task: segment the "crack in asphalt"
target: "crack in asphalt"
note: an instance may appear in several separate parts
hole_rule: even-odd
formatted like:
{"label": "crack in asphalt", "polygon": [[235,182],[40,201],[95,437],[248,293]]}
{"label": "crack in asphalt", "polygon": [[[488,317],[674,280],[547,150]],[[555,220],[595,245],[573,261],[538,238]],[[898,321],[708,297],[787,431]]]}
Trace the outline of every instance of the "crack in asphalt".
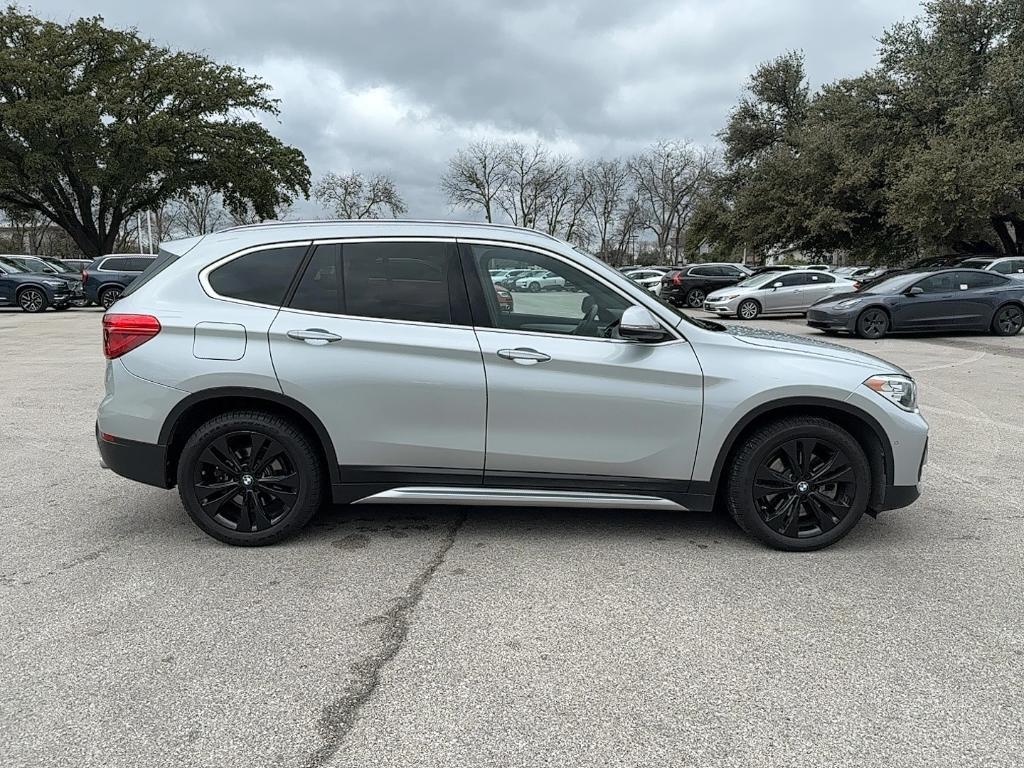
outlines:
{"label": "crack in asphalt", "polygon": [[339,697],[324,706],[317,728],[324,743],[304,761],[304,768],[321,768],[337,753],[354,725],[360,710],[378,687],[382,670],[399,652],[408,634],[411,614],[419,603],[427,586],[444,561],[466,519],[464,511],[448,526],[439,549],[386,612],[363,621],[363,626],[381,625],[380,646],[376,651],[354,663],[351,668],[356,675]]}

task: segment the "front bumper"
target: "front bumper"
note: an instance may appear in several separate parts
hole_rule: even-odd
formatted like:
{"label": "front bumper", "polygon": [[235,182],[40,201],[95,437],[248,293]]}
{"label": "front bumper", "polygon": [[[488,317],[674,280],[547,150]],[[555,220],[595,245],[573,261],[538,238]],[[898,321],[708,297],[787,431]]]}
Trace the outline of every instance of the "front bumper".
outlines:
{"label": "front bumper", "polygon": [[847,310],[841,310],[818,308],[812,307],[807,310],[806,320],[807,325],[813,328],[824,330],[846,331],[853,332],[855,328],[856,320],[858,313],[858,308]]}
{"label": "front bumper", "polygon": [[725,301],[714,299],[707,299],[702,307],[705,311],[724,316],[729,315],[736,315],[740,299],[737,298],[729,301]]}
{"label": "front bumper", "polygon": [[110,469],[120,476],[149,485],[170,489],[172,485],[168,478],[167,457],[167,447],[163,445],[145,443],[121,438],[101,433],[97,422],[96,429],[96,438],[102,466]]}

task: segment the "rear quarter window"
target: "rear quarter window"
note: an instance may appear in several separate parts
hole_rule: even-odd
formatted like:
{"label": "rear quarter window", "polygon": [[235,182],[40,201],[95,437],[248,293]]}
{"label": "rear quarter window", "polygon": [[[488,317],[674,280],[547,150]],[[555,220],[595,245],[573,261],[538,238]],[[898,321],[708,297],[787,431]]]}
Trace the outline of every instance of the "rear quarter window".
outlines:
{"label": "rear quarter window", "polygon": [[138,278],[131,282],[121,294],[122,298],[135,292],[144,285],[149,282],[179,258],[177,255],[165,251],[161,251],[156,259],[146,259],[147,265]]}
{"label": "rear quarter window", "polygon": [[210,272],[207,279],[210,287],[218,296],[273,306],[280,306],[307,249],[306,245],[262,249],[245,254],[234,259]]}

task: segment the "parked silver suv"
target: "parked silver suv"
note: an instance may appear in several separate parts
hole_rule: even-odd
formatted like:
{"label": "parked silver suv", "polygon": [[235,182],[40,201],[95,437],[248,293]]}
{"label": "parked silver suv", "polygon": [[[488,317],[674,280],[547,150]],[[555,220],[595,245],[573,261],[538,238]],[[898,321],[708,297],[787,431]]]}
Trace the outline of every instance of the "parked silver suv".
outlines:
{"label": "parked silver suv", "polygon": [[[97,438],[103,463],[125,477],[164,488],[178,486],[184,507],[204,532],[233,545],[266,545],[294,533],[308,522],[322,502],[482,504],[708,510],[719,500],[746,532],[779,549],[808,550],[830,545],[846,534],[863,514],[904,507],[917,498],[928,428],[917,409],[915,384],[903,370],[875,357],[827,343],[689,319],[605,264],[539,232],[503,226],[426,222],[365,221],[264,224],[165,244],[158,259],[103,318],[107,392],[98,409]],[[558,289],[517,295],[511,312],[500,309],[491,270],[527,268],[546,269],[565,281]]]}

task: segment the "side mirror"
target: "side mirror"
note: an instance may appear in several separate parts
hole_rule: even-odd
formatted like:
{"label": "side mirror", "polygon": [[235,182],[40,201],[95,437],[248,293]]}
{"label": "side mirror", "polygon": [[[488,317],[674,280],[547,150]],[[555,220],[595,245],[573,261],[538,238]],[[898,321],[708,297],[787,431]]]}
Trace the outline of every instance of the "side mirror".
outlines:
{"label": "side mirror", "polygon": [[778,281],[774,283],[773,282],[772,287],[773,289],[777,289],[783,287],[783,283],[780,281]]}
{"label": "side mirror", "polygon": [[905,291],[905,295],[910,296],[918,296],[924,294],[924,290],[918,286],[912,286]]}
{"label": "side mirror", "polygon": [[652,342],[661,341],[665,336],[665,330],[651,312],[645,308],[637,306],[631,306],[624,311],[618,328],[618,333],[622,338],[644,342]]}

